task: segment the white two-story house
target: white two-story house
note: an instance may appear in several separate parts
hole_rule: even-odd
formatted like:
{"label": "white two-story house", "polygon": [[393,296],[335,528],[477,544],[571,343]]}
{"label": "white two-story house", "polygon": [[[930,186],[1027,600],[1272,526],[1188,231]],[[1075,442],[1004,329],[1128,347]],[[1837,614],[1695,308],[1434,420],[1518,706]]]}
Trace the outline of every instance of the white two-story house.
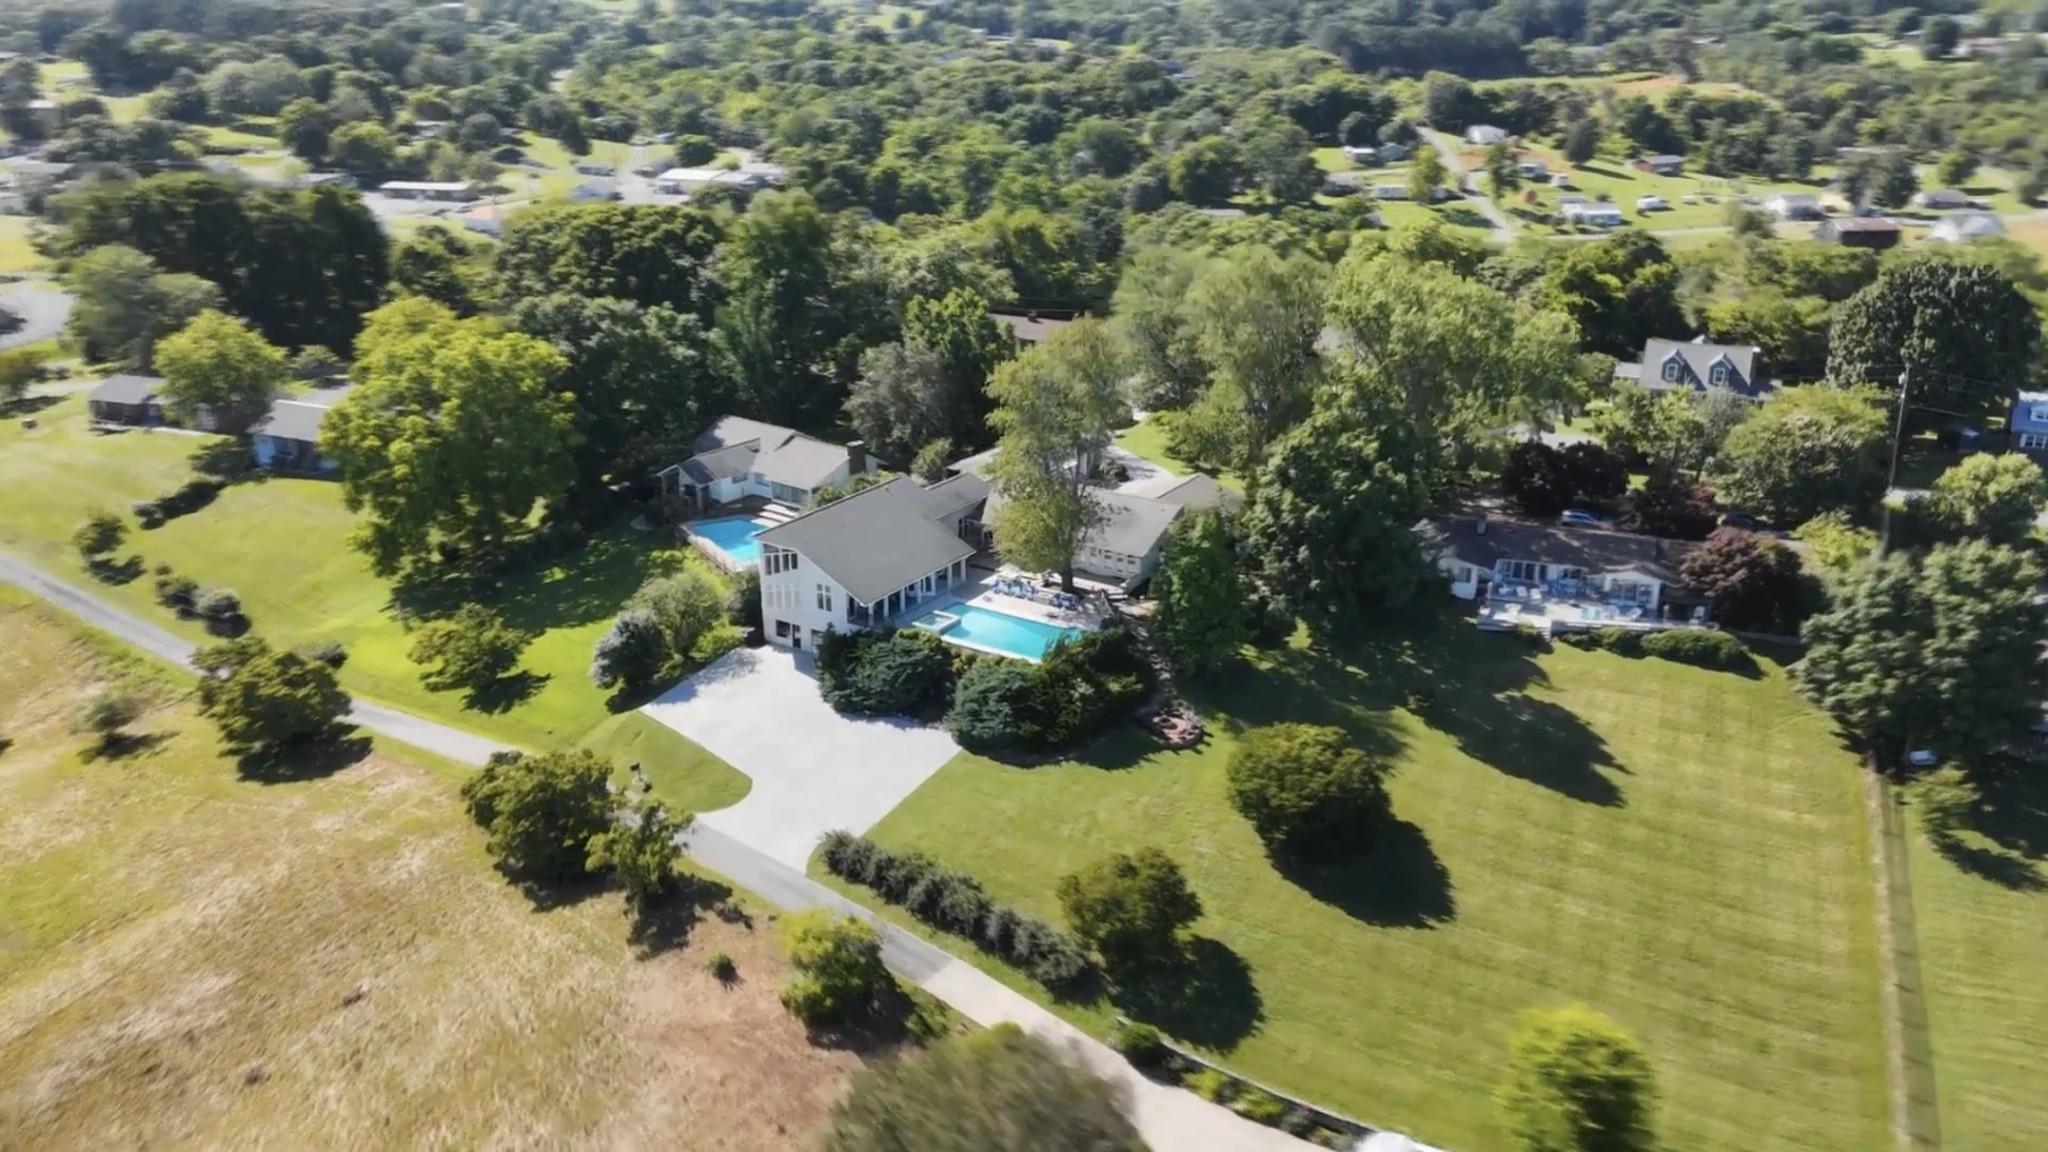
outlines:
{"label": "white two-story house", "polygon": [[942,598],[969,583],[968,563],[977,551],[980,513],[989,493],[985,481],[963,474],[927,488],[900,476],[763,530],[759,535],[764,633],[770,642],[795,649],[814,650],[826,632],[865,629],[911,614],[919,605]]}

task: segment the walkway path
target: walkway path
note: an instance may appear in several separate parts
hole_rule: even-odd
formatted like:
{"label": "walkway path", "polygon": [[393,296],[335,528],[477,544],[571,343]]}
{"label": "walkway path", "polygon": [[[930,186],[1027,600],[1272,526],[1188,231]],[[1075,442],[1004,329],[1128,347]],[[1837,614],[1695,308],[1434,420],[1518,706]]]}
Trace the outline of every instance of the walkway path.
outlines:
{"label": "walkway path", "polygon": [[[1099,1074],[1130,1087],[1133,1120],[1154,1152],[1301,1152],[1311,1145],[1240,1117],[1185,1090],[1163,1086],[1144,1079],[1110,1049],[959,959],[910,934],[877,921],[882,933],[885,959],[893,972],[926,990],[965,1017],[985,1026],[1008,1022],[1071,1045]],[[872,914],[790,868],[712,828],[697,826],[683,833],[683,846],[696,861],[786,912],[823,906],[876,921]],[[0,582],[16,585],[82,618],[86,623],[163,659],[188,667],[196,645],[12,556],[0,552]],[[360,727],[463,763],[479,765],[500,745],[474,734],[364,701],[356,701],[349,718]]]}

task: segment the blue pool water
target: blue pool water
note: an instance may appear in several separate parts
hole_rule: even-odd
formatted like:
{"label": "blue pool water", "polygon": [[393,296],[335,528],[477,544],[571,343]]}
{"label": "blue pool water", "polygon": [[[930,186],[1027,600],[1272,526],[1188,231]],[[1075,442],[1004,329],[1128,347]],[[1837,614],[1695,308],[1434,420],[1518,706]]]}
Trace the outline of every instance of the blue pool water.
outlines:
{"label": "blue pool water", "polygon": [[770,525],[742,516],[694,522],[688,525],[690,532],[706,539],[742,566],[754,564],[758,559],[760,547],[755,537]]}
{"label": "blue pool water", "polygon": [[[1078,629],[1061,627],[1040,621],[1011,615],[971,605],[955,605],[942,610],[945,615],[958,617],[958,622],[939,633],[946,640],[982,648],[1025,659],[1038,660],[1062,637],[1077,639],[1084,634]],[[928,613],[913,623],[936,631],[942,623],[939,612]]]}

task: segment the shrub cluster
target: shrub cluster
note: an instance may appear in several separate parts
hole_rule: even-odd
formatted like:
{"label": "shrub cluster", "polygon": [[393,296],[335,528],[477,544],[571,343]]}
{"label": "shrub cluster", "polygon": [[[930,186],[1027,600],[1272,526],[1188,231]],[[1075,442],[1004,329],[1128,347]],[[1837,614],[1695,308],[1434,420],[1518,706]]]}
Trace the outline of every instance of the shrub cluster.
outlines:
{"label": "shrub cluster", "polygon": [[192,578],[175,573],[166,565],[158,565],[154,579],[154,594],[158,603],[182,613],[192,611],[200,586]]}
{"label": "shrub cluster", "polygon": [[1055,991],[1070,989],[1092,973],[1092,965],[1083,946],[1069,934],[993,901],[973,877],[945,868],[919,853],[894,854],[868,839],[845,832],[829,833],[822,842],[822,862],[835,875],[868,888],[931,926],[967,938]]}
{"label": "shrub cluster", "polygon": [[221,480],[201,477],[190,480],[172,492],[153,500],[137,502],[130,507],[144,529],[152,529],[161,526],[164,522],[201,510],[215,499],[224,486]]}
{"label": "shrub cluster", "polygon": [[1753,659],[1744,645],[1735,637],[1725,632],[1700,629],[1678,629],[1650,632],[1639,632],[1621,628],[1608,627],[1591,630],[1560,633],[1558,639],[1563,643],[1586,650],[1603,650],[1630,657],[1653,657],[1715,670],[1741,671],[1753,667]]}
{"label": "shrub cluster", "polygon": [[301,657],[337,670],[347,662],[347,652],[342,644],[330,641],[310,643],[297,647],[296,651]]}
{"label": "shrub cluster", "polygon": [[977,751],[1047,751],[1069,746],[1096,733],[1141,703],[1149,690],[1151,671],[1127,630],[1114,626],[1053,647],[1039,665],[1000,659],[976,660],[959,678],[947,724],[962,745]]}
{"label": "shrub cluster", "polygon": [[942,714],[953,685],[953,658],[950,648],[935,635],[914,629],[881,633],[829,631],[818,646],[818,677],[822,696],[835,710],[853,714],[910,716],[934,720]]}

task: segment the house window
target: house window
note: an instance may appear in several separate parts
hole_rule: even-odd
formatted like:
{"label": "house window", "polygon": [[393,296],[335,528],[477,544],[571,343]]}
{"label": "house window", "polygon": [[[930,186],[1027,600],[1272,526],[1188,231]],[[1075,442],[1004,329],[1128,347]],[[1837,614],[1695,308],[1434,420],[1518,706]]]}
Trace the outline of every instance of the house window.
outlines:
{"label": "house window", "polygon": [[1729,364],[1716,362],[1712,367],[1710,373],[1710,381],[1713,386],[1720,387],[1728,387],[1730,375]]}
{"label": "house window", "polygon": [[2030,407],[2028,418],[2032,423],[2048,423],[2048,406]]}
{"label": "house window", "polygon": [[1683,369],[1680,361],[1674,356],[1666,360],[1662,365],[1661,376],[1664,381],[1670,383],[1677,383],[1681,381]]}
{"label": "house window", "polygon": [[933,593],[935,589],[935,576],[928,574],[921,579],[920,586],[920,591],[922,594],[929,595]]}
{"label": "house window", "polygon": [[763,549],[762,560],[765,573],[771,575],[781,574],[796,570],[798,563],[797,554],[790,550],[773,548]]}
{"label": "house window", "polygon": [[1541,565],[1536,562],[1513,560],[1504,560],[1496,563],[1495,572],[1500,579],[1528,583],[1534,583],[1540,581]]}
{"label": "house window", "polygon": [[2037,450],[2048,450],[2048,434],[2038,433],[2021,433],[2018,440],[2019,449],[2032,451]]}
{"label": "house window", "polygon": [[830,611],[833,607],[832,585],[821,583],[816,586],[816,605],[819,610]]}
{"label": "house window", "polygon": [[809,497],[809,491],[780,483],[770,484],[772,498],[780,502],[801,504],[807,502]]}
{"label": "house window", "polygon": [[788,639],[791,634],[791,626],[788,621],[778,619],[775,623],[775,633],[778,639]]}

